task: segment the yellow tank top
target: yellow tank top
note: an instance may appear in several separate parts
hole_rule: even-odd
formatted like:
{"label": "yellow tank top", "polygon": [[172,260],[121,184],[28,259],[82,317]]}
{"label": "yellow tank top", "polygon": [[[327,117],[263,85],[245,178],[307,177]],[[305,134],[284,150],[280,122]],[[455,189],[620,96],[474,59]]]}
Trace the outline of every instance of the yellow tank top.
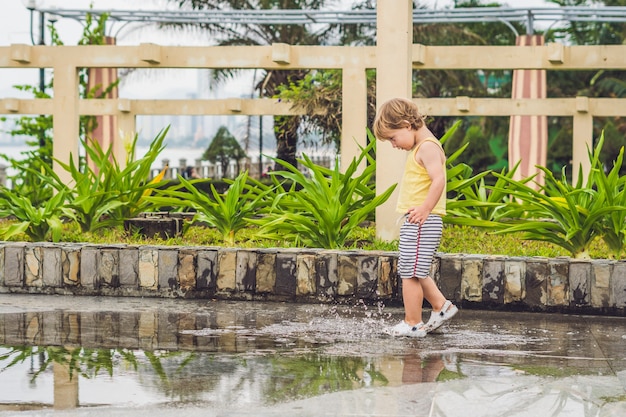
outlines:
{"label": "yellow tank top", "polygon": [[[420,146],[427,141],[435,143],[444,151],[439,141],[435,138],[427,138],[410,152],[405,165],[405,169],[400,187],[396,210],[400,213],[405,213],[412,207],[421,205],[425,200],[432,181],[426,169],[415,161],[415,156],[418,151]],[[446,214],[446,192],[445,187],[442,194],[431,213],[443,216]],[[446,175],[445,161],[444,163],[444,175]]]}

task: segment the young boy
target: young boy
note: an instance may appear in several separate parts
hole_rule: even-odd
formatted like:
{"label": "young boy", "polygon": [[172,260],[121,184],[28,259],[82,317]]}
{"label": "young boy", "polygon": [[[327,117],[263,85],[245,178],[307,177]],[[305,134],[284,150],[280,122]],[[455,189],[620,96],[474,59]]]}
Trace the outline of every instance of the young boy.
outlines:
{"label": "young boy", "polygon": [[[429,275],[434,254],[440,243],[443,226],[442,217],[445,213],[446,205],[446,159],[444,151],[440,143],[426,126],[417,106],[409,99],[395,98],[384,103],[377,112],[373,127],[375,136],[382,141],[389,141],[394,148],[401,149],[409,152],[399,190],[397,212],[404,214],[405,220],[400,231],[398,271],[402,281],[402,291],[405,314],[404,320],[386,331],[393,336],[423,337],[428,333],[438,328],[458,312],[458,308],[445,298]],[[425,297],[434,309],[429,320],[425,325],[422,320],[422,306]]]}

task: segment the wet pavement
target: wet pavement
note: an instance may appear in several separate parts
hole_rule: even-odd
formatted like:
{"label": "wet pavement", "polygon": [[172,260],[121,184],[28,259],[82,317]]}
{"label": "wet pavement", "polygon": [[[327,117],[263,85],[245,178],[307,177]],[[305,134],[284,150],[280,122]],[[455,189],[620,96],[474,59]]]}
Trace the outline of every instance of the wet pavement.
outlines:
{"label": "wet pavement", "polygon": [[379,305],[342,306],[197,300],[0,294],[0,416],[191,416],[291,416],[447,416],[626,416],[626,318],[554,314],[461,310],[443,332],[420,339],[390,338],[380,331],[402,318],[402,308]]}

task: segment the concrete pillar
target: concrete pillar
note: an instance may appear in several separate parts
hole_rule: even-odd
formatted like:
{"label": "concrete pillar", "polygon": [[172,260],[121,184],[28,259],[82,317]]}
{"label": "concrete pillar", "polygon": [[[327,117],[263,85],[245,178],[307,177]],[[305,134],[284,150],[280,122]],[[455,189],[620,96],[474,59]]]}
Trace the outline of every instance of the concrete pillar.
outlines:
{"label": "concrete pillar", "polygon": [[78,407],[79,403],[79,376],[77,370],[70,371],[69,354],[67,359],[69,360],[65,363],[61,363],[57,361],[53,361],[54,399],[54,410],[60,410],[73,409]]}
{"label": "concrete pillar", "polygon": [[[344,172],[354,158],[360,154],[359,145],[364,148],[367,144],[367,82],[365,68],[359,67],[345,67],[342,73],[342,122],[340,171]],[[359,167],[358,173],[362,172],[366,165],[366,161],[363,161]]]}
{"label": "concrete pillar", "polygon": [[[53,158],[69,165],[70,157],[74,162],[78,167],[79,134],[79,106],[78,83],[78,72],[76,67],[66,62],[56,62],[54,68],[53,128]],[[71,174],[60,168],[56,162],[53,162],[53,168],[63,183],[70,185],[72,182]]]}
{"label": "concrete pillar", "polygon": [[573,117],[573,143],[572,150],[573,154],[572,161],[572,183],[575,184],[580,176],[584,179],[589,174],[591,167],[587,151],[593,149],[593,116],[588,110],[588,97],[576,97],[576,112]]}
{"label": "concrete pillar", "polygon": [[[412,0],[378,0],[377,5],[377,43],[376,47],[377,67],[377,94],[376,98],[377,106],[390,99],[396,97],[412,98],[411,80],[412,68]],[[379,195],[391,186],[400,182],[407,153],[392,149],[391,144],[378,142],[377,147],[376,160],[377,165],[376,174],[376,188]],[[395,211],[398,194],[396,190],[387,201],[376,209],[376,233],[378,238],[385,240],[392,240],[398,237],[399,229],[396,223],[399,216]]]}

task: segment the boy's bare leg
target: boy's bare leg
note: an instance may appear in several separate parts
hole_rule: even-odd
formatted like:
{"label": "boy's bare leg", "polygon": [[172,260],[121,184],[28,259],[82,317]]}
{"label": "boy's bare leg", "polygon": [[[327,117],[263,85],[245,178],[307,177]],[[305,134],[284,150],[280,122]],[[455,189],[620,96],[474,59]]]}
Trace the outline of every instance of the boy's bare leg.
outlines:
{"label": "boy's bare leg", "polygon": [[405,313],[405,322],[412,326],[422,322],[422,309],[424,294],[421,281],[423,280],[414,277],[412,278],[402,280],[402,290]]}
{"label": "boy's bare leg", "polygon": [[434,311],[440,311],[444,304],[446,300],[445,296],[441,292],[431,277],[427,277],[420,280],[423,296],[431,305]]}

